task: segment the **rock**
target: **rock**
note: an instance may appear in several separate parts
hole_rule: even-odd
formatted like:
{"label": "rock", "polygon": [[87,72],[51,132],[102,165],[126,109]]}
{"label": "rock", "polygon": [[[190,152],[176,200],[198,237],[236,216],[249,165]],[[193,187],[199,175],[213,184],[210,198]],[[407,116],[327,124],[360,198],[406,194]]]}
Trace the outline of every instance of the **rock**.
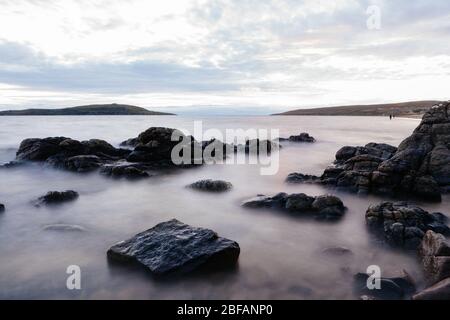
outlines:
{"label": "rock", "polygon": [[450,300],[450,278],[445,278],[447,279],[442,280],[439,282],[428,288],[427,288],[413,296],[413,300]]}
{"label": "rock", "polygon": [[431,214],[419,207],[403,202],[391,203],[393,202],[383,202],[377,205],[370,205],[366,212],[366,222],[369,228],[382,238],[389,244],[393,246],[403,248],[407,250],[415,250],[420,244],[425,233],[429,230],[445,230],[446,233],[450,233],[450,228],[443,224],[439,218],[436,218],[436,214]]}
{"label": "rock", "polygon": [[222,267],[235,265],[238,259],[240,251],[239,245],[234,241],[219,237],[214,231],[208,229],[192,227],[174,219],[169,221],[161,223],[150,229],[140,233],[129,239],[118,243],[110,248],[107,253],[109,259],[127,262],[136,262],[144,266],[151,272],[156,275],[162,275],[175,272],[184,273],[193,271],[199,268],[214,269]]}
{"label": "rock", "polygon": [[49,225],[45,225],[43,228],[44,231],[53,231],[72,232],[84,232],[87,230],[83,227],[78,225],[66,224],[51,224]]}
{"label": "rock", "polygon": [[0,203],[0,213],[3,213],[6,209],[5,210],[5,205]]}
{"label": "rock", "polygon": [[419,198],[429,201],[441,201],[441,193],[450,192],[450,121],[449,114],[450,102],[433,107],[423,115],[422,121],[412,134],[401,143],[398,148],[385,144],[370,143],[363,147],[346,146],[337,151],[334,164],[325,170],[320,179],[316,182],[352,192],[367,193],[414,198]]}
{"label": "rock", "polygon": [[[88,172],[93,171],[99,168],[104,162],[98,156],[92,155],[82,155],[66,158],[63,163],[63,167],[70,171],[83,172]],[[47,163],[49,163],[49,159],[47,159]],[[53,165],[56,166],[56,164]]]}
{"label": "rock", "polygon": [[300,142],[304,142],[311,143],[315,142],[315,139],[307,133],[303,132],[305,133],[301,133],[298,135],[292,135],[288,138],[280,138],[279,141],[283,141]]}
{"label": "rock", "polygon": [[416,287],[414,282],[410,276],[405,271],[404,274],[398,277],[388,278],[380,277],[380,289],[368,289],[367,282],[369,275],[365,273],[359,273],[354,276],[354,290],[356,294],[361,295],[365,295],[373,299],[377,299],[396,300],[403,299],[409,297],[416,291]]}
{"label": "rock", "polygon": [[[246,153],[259,155],[260,153],[265,154],[269,154],[274,150],[280,149],[281,147],[278,143],[268,140],[253,139],[251,140],[247,140],[245,144],[244,149],[243,151]],[[241,151],[242,148],[239,146],[237,146],[237,151]]]}
{"label": "rock", "polygon": [[300,173],[290,173],[286,179],[287,182],[292,183],[315,183],[320,181],[320,177],[312,175],[307,175]]}
{"label": "rock", "polygon": [[78,193],[72,190],[68,190],[66,191],[61,191],[63,192],[55,191],[51,191],[49,192],[45,195],[38,198],[35,204],[36,206],[45,205],[49,205],[58,204],[75,200],[79,197]]}
{"label": "rock", "polygon": [[322,254],[329,256],[346,256],[353,255],[353,252],[349,249],[345,247],[336,246],[334,247],[329,247],[322,250]]}
{"label": "rock", "polygon": [[203,191],[217,192],[221,192],[229,190],[232,188],[232,183],[221,180],[215,180],[207,179],[205,180],[201,180],[188,185],[189,188],[191,188]]}
{"label": "rock", "polygon": [[150,177],[150,174],[146,172],[144,167],[135,164],[121,163],[123,164],[105,165],[103,166],[100,171],[101,174],[115,178],[121,178],[123,177],[132,180]]}
{"label": "rock", "polygon": [[340,199],[331,195],[323,195],[315,197],[312,197],[302,193],[293,194],[280,193],[272,197],[266,196],[258,196],[254,198],[246,200],[241,204],[245,207],[254,208],[271,208],[278,209],[298,215],[302,216],[307,215],[311,215],[318,219],[324,219],[333,220],[342,217],[346,209],[344,205]]}
{"label": "rock", "polygon": [[429,284],[434,284],[446,278],[450,277],[450,243],[442,234],[431,231],[426,232],[419,248],[419,255],[422,261],[425,276]]}

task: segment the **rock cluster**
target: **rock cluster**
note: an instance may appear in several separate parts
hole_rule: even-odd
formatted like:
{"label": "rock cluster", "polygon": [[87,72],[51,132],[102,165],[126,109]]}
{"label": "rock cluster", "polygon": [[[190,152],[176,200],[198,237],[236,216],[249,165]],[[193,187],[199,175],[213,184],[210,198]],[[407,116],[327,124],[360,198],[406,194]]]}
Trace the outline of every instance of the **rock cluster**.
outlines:
{"label": "rock cluster", "polygon": [[387,243],[395,247],[403,248],[407,250],[414,250],[418,248],[425,234],[429,230],[445,233],[450,235],[450,229],[445,223],[446,217],[440,213],[430,213],[417,206],[402,202],[393,203],[391,202],[383,202],[379,204],[370,206],[367,210],[366,215],[366,222],[370,230],[374,231],[378,235]]}
{"label": "rock cluster", "polygon": [[314,137],[310,136],[308,133],[304,132],[297,135],[292,135],[288,138],[279,138],[279,141],[286,141],[297,142],[301,142],[312,143],[316,141]]}
{"label": "rock cluster", "polygon": [[[336,153],[336,159],[334,164],[325,170],[322,176],[307,180],[307,182],[313,180],[319,183],[358,193],[372,193],[388,195],[396,195],[409,197],[413,196],[432,201],[440,201],[442,193],[450,191],[450,135],[449,102],[432,108],[424,115],[420,124],[409,137],[402,142],[398,148],[385,144],[370,143],[363,147],[357,147],[345,146]],[[291,174],[287,179],[291,182],[304,182],[302,176]]]}
{"label": "rock cluster", "polygon": [[72,190],[69,190],[65,191],[61,191],[63,192],[55,191],[50,191],[46,194],[45,195],[40,197],[35,201],[35,205],[37,206],[44,205],[49,205],[58,204],[75,200],[79,197],[78,193]]}
{"label": "rock cluster", "polygon": [[306,215],[311,215],[318,219],[325,219],[332,220],[337,219],[343,216],[346,210],[345,206],[341,200],[335,196],[331,195],[323,195],[315,197],[309,196],[303,193],[295,194],[279,193],[273,197],[261,195],[251,199],[246,200],[241,204],[245,207],[254,208],[269,208],[280,209],[284,211],[303,216]]}
{"label": "rock cluster", "polygon": [[419,300],[432,300],[439,299],[446,300],[450,299],[450,243],[443,235],[429,230],[425,235],[419,249],[419,255],[422,261],[424,271],[429,287],[415,295],[412,299]]}
{"label": "rock cluster", "polygon": [[118,261],[139,263],[156,275],[162,275],[175,272],[180,273],[190,272],[200,268],[207,270],[213,270],[235,265],[238,259],[240,251],[239,245],[234,241],[220,237],[213,231],[208,229],[193,227],[185,224],[177,220],[173,219],[159,224],[150,229],[140,233],[129,239],[118,243],[110,248],[107,253],[108,258]]}
{"label": "rock cluster", "polygon": [[232,184],[229,182],[221,180],[217,180],[207,179],[205,180],[200,180],[189,185],[187,187],[203,191],[217,192],[221,192],[229,190],[232,188]]}

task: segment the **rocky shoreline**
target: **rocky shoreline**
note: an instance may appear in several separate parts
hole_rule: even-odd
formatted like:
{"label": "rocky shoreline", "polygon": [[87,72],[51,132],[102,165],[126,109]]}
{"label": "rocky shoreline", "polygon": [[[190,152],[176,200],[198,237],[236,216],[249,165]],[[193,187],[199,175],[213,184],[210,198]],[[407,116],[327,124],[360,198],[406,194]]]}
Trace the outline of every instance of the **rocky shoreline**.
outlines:
{"label": "rocky shoreline", "polygon": [[[414,132],[397,147],[382,143],[370,143],[363,146],[345,146],[336,153],[334,163],[319,176],[296,173],[289,174],[287,181],[291,183],[313,183],[336,189],[362,194],[372,194],[416,200],[441,201],[443,193],[450,192],[450,124],[449,113],[450,103],[444,103],[429,109]],[[3,167],[8,168],[28,162],[35,162],[51,167],[79,173],[97,172],[107,177],[134,179],[149,178],[164,169],[187,168],[203,165],[207,160],[202,151],[216,145],[224,151],[224,157],[230,152],[260,153],[262,149],[269,152],[281,148],[280,141],[313,143],[317,140],[306,133],[276,141],[262,140],[251,140],[240,146],[226,145],[219,140],[196,141],[193,137],[178,133],[180,140],[171,140],[176,129],[157,127],[152,127],[135,137],[125,141],[117,148],[103,140],[95,139],[80,141],[64,137],[35,138],[22,141],[14,161]],[[367,291],[364,285],[368,275],[361,273],[354,275],[355,290],[366,299],[434,299],[450,297],[450,247],[446,238],[450,235],[447,218],[444,213],[427,211],[409,202],[383,202],[368,206],[365,216],[368,231],[381,242],[419,257],[427,280],[427,288],[420,292],[409,275],[380,279],[386,290],[379,292]],[[156,276],[178,273],[184,274],[198,270],[215,270],[236,265],[240,254],[240,245],[235,241],[220,237],[212,230],[194,227],[173,219],[161,223],[126,240],[116,243],[107,252],[108,260],[120,263],[137,263]],[[312,196],[302,193],[289,194],[281,192],[272,196],[259,195],[241,203],[243,207],[255,210],[265,210],[288,213],[296,217],[310,217],[320,220],[337,221],[344,217],[347,209],[342,200],[333,194]],[[80,196],[75,190],[51,191],[35,200],[35,206],[52,205],[75,201]],[[218,193],[232,190],[232,185],[229,181],[204,179],[185,186],[194,190]],[[184,148],[182,152],[189,152],[189,163],[175,164],[172,159],[172,151],[181,141]],[[44,230],[63,231],[85,231],[83,227],[61,223],[47,226]],[[332,257],[354,254],[350,249],[342,247],[331,247],[323,250],[323,254]],[[0,212],[6,211],[4,205],[0,204]]]}

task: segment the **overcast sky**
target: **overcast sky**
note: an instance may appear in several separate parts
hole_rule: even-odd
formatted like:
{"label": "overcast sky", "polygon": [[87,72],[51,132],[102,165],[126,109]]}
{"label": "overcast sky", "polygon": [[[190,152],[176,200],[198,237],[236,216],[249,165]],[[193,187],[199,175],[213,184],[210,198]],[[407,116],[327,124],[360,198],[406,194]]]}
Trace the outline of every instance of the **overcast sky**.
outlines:
{"label": "overcast sky", "polygon": [[[282,0],[164,1],[130,0],[126,1],[0,0],[0,109],[17,109],[27,107],[62,107],[93,103],[129,103],[151,108],[200,106],[204,109],[228,106],[236,110],[266,110],[362,103],[395,102],[422,99],[450,99],[450,1],[446,0],[325,0]],[[368,28],[366,20],[377,21],[373,5],[380,10],[380,29]]]}

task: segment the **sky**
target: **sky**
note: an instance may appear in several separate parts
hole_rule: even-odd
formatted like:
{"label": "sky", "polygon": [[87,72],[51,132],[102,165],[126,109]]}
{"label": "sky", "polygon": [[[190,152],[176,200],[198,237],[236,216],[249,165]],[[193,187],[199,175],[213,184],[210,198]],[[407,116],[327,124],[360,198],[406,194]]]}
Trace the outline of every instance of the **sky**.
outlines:
{"label": "sky", "polygon": [[0,0],[0,110],[31,108],[54,108],[96,103],[123,103],[137,105],[155,110],[182,111],[202,110],[206,113],[221,110],[259,114],[292,109],[354,104],[394,102],[417,100],[450,100],[450,0],[273,0],[169,0],[159,1],[137,0],[93,0]]}

